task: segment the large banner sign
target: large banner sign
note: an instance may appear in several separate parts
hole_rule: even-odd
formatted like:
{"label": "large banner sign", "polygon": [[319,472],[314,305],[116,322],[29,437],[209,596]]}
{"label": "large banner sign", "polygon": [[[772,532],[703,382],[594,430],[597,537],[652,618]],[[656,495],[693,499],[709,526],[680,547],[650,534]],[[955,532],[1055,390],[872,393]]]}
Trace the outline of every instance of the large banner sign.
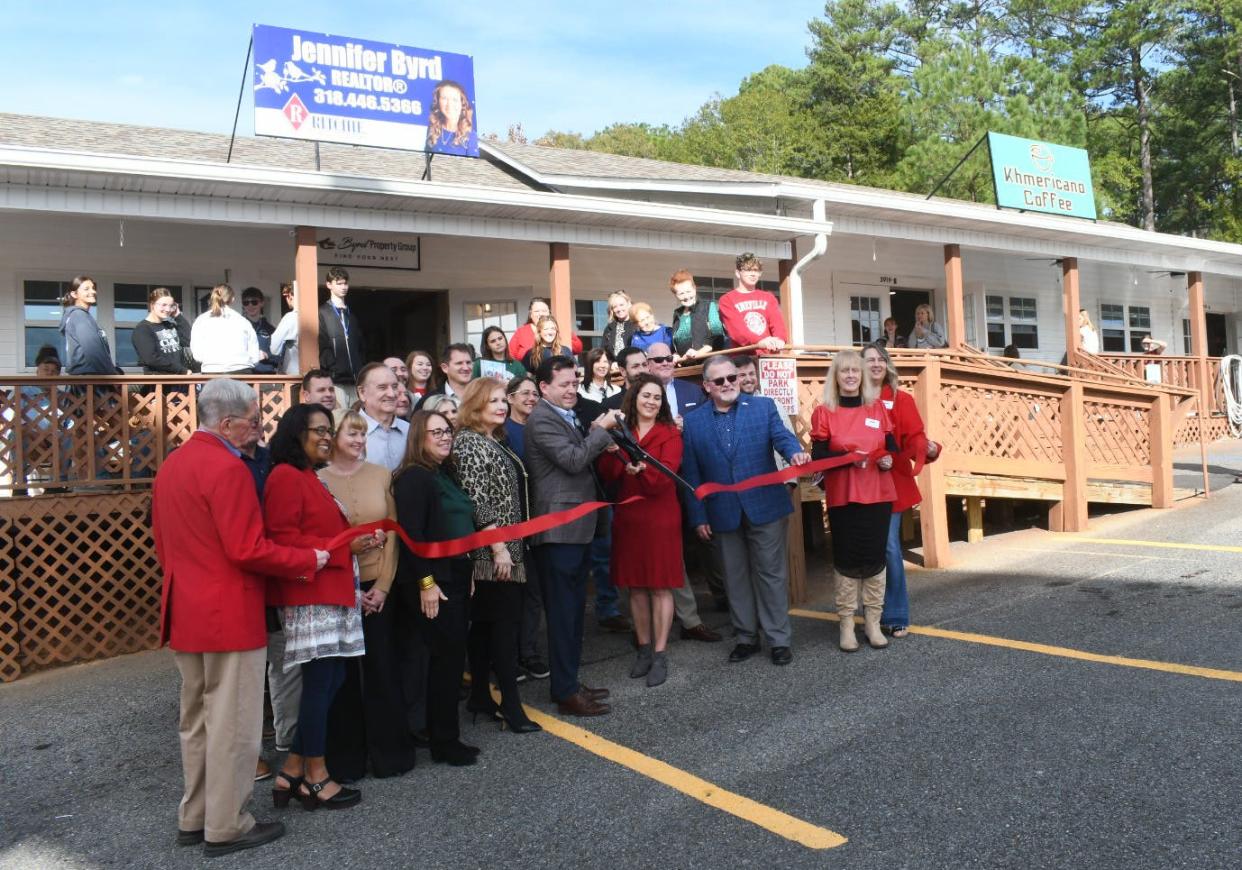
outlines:
{"label": "large banner sign", "polygon": [[1088,154],[1082,149],[989,132],[988,139],[998,206],[1092,219],[1097,218]]}
{"label": "large banner sign", "polygon": [[478,157],[473,62],[469,56],[256,24],[253,28],[255,133],[263,135]]}

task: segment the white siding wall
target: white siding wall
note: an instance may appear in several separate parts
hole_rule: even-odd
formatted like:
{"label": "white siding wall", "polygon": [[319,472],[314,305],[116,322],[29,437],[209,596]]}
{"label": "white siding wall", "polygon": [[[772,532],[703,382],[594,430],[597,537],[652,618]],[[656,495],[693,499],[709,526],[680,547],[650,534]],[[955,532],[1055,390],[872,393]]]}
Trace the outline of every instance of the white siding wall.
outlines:
{"label": "white siding wall", "polygon": [[[33,279],[64,281],[81,272],[93,275],[100,283],[100,325],[111,331],[112,282],[210,285],[227,279],[237,290],[253,284],[269,295],[269,319],[278,318],[277,285],[292,276],[294,247],[288,227],[264,229],[135,221],[125,222],[123,247],[119,220],[8,213],[0,216],[0,371],[23,371],[22,281]],[[943,253],[938,245],[838,234],[829,238],[828,252],[805,271],[803,286],[807,342],[838,345],[850,341],[849,296],[863,293],[880,297],[883,317],[889,314],[887,289],[891,286],[932,291],[937,320],[945,320]],[[455,342],[464,339],[463,302],[514,300],[522,318],[531,294],[548,295],[548,248],[538,243],[423,236],[420,272],[351,268],[351,283],[358,287],[449,290],[449,335]],[[674,302],[667,289],[669,275],[683,267],[698,275],[731,277],[732,257],[576,246],[571,248],[571,279],[575,299],[601,299],[618,286],[652,304],[662,321],[670,320]],[[1059,266],[1047,261],[967,249],[962,256],[967,295],[973,297],[974,333],[979,344],[984,343],[984,295],[1035,296],[1038,305],[1039,349],[1023,356],[1058,361],[1064,352]],[[1185,279],[1086,261],[1081,264],[1082,301],[1097,321],[1100,302],[1141,303],[1151,307],[1154,335],[1170,343],[1170,352],[1181,353],[1182,319],[1187,316]],[[1228,315],[1231,348],[1237,347],[1242,281],[1205,275],[1207,310]],[[764,279],[776,280],[778,263],[767,261]],[[810,250],[810,239],[800,239],[798,248]]]}

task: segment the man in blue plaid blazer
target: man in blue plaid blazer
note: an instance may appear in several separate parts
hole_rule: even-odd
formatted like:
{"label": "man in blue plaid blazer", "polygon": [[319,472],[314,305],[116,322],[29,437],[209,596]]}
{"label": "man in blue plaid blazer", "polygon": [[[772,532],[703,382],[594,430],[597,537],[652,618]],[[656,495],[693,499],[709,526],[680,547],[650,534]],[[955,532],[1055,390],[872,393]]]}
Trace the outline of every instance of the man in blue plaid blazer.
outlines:
{"label": "man in blue plaid blazer", "polygon": [[[714,542],[724,567],[726,591],[737,642],[728,661],[742,662],[760,650],[759,629],[768,642],[773,663],[781,666],[791,661],[791,621],[788,612],[788,570],[786,526],[792,507],[787,488],[777,483],[736,493],[717,493],[703,500],[686,500],[691,525],[702,540]],[[775,471],[774,450],[795,466],[811,461],[798,440],[785,426],[773,400],[758,395],[740,396],[737,368],[727,357],[712,357],[703,368],[704,388],[711,400],[684,416],[682,475],[695,487],[705,482],[732,483]]]}

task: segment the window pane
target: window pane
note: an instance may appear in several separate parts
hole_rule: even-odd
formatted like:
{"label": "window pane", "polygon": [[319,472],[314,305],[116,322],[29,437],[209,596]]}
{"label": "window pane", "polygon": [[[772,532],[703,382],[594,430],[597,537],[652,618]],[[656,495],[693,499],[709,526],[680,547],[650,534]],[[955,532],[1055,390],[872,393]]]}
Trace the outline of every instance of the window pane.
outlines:
{"label": "window pane", "polygon": [[57,327],[39,326],[26,326],[24,331],[25,337],[25,365],[30,368],[34,368],[36,356],[43,345],[48,345],[55,349],[63,364],[64,349],[63,338]]}
{"label": "window pane", "polygon": [[1124,307],[1120,305],[1110,304],[1101,304],[1100,309],[1100,324],[1102,329],[1107,328],[1114,328],[1124,330],[1125,323],[1124,314]]}
{"label": "window pane", "polygon": [[68,287],[67,282],[44,281],[26,281],[23,286],[24,292],[24,320],[42,320],[59,321],[63,310],[59,300]]}
{"label": "window pane", "polygon": [[116,327],[115,332],[116,344],[115,353],[117,364],[122,367],[134,367],[139,366],[135,350],[132,343],[133,327]]}
{"label": "window pane", "polygon": [[1003,324],[993,323],[989,323],[987,327],[987,337],[988,347],[993,349],[1002,348],[1006,345],[1005,336],[1005,332]]}
{"label": "window pane", "polygon": [[1014,323],[1011,327],[1011,340],[1013,345],[1018,348],[1025,349],[1038,349],[1038,327],[1032,324],[1018,323]]}
{"label": "window pane", "polygon": [[509,338],[518,326],[515,301],[501,301],[499,302],[473,302],[464,304],[464,317],[466,328],[466,343],[477,348],[481,340],[482,333],[487,327],[495,325],[502,329]]}
{"label": "window pane", "polygon": [[114,317],[117,323],[135,323],[145,318],[147,311],[147,296],[153,285],[118,283],[114,285]]}
{"label": "window pane", "polygon": [[1129,322],[1131,329],[1140,329],[1150,331],[1151,327],[1150,308],[1141,306],[1129,306]]}
{"label": "window pane", "polygon": [[1131,333],[1129,339],[1129,352],[1134,353],[1143,353],[1142,340],[1148,333],[1135,331]]}
{"label": "window pane", "polygon": [[1125,334],[1124,330],[1106,329],[1101,329],[1101,347],[1104,352],[1113,353],[1125,353],[1127,349]]}
{"label": "window pane", "polygon": [[1003,297],[990,295],[985,298],[986,306],[986,316],[988,320],[994,320],[998,321],[1003,320]]}
{"label": "window pane", "polygon": [[1015,321],[1037,323],[1036,299],[1032,298],[1011,297],[1009,301],[1010,307],[1010,316]]}
{"label": "window pane", "polygon": [[1189,319],[1183,319],[1183,336],[1184,354],[1189,356],[1192,352],[1192,338],[1191,323]]}

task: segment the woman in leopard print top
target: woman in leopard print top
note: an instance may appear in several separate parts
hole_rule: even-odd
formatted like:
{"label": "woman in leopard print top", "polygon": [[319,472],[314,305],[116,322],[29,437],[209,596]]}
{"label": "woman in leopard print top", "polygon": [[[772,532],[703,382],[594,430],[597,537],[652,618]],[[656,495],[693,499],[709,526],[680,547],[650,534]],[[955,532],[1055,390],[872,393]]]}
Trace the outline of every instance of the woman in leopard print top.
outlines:
{"label": "woman in leopard print top", "polygon": [[[523,607],[523,543],[520,538],[471,551],[475,584],[468,644],[473,691],[466,707],[470,712],[489,714],[505,719],[513,731],[540,730],[524,714],[517,688],[518,660],[518,637]],[[489,377],[473,380],[464,391],[458,417],[459,430],[450,455],[451,473],[474,504],[474,525],[481,530],[518,523],[527,518],[527,476],[523,463],[504,443],[504,425],[508,409],[504,385]],[[498,709],[489,692],[489,674],[495,671],[503,702]]]}

